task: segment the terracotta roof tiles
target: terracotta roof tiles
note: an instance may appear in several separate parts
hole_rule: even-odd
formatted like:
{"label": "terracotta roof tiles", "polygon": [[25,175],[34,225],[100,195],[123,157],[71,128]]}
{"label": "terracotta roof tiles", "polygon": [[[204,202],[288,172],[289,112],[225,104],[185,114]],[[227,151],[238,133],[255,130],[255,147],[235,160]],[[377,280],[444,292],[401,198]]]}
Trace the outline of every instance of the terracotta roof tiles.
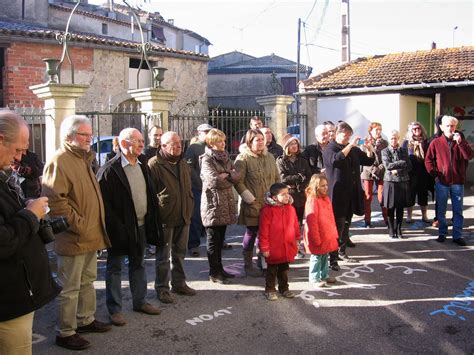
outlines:
{"label": "terracotta roof tiles", "polygon": [[349,63],[340,66],[329,71],[303,81],[305,91],[340,89],[364,87],[373,87],[409,84],[432,83],[469,80],[474,80],[474,47],[451,48],[399,53],[359,58]]}

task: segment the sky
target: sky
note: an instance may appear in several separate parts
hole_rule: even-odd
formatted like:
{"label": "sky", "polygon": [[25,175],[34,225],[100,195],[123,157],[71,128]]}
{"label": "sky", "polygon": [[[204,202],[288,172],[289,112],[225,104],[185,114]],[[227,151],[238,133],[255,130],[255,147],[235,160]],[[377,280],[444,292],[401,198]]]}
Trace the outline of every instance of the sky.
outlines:
{"label": "sky", "polygon": [[[212,44],[208,50],[211,57],[237,50],[256,57],[274,54],[297,62],[297,40],[298,18],[302,20],[300,53],[301,63],[313,67],[313,75],[329,70],[341,64],[341,0],[210,0],[204,1],[194,0],[175,0],[171,1],[147,0],[129,0],[130,4],[137,3],[161,14],[166,20],[173,19],[176,26],[191,30],[208,39]],[[430,50],[432,41],[436,42],[437,48],[442,48],[474,45],[474,0],[350,0],[351,59],[366,56],[407,51]],[[89,0],[90,3],[103,3],[105,0]]]}

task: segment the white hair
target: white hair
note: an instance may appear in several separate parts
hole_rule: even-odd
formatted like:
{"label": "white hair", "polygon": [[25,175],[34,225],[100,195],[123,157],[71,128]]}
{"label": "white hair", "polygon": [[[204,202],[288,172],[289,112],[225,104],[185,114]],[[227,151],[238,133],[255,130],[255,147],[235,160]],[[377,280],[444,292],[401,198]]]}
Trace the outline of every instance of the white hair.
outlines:
{"label": "white hair", "polygon": [[133,128],[126,128],[122,130],[121,130],[119,134],[119,142],[123,141],[124,140],[128,140],[132,139],[133,133],[136,131],[140,132],[137,129]]}
{"label": "white hair", "polygon": [[400,137],[400,132],[398,130],[394,129],[391,131],[391,136],[396,135],[398,137]]}
{"label": "white hair", "polygon": [[322,124],[316,126],[314,131],[315,137],[318,137],[323,131],[323,130],[327,129],[326,125]]}
{"label": "white hair", "polygon": [[92,126],[91,120],[88,117],[80,115],[72,115],[65,118],[61,124],[60,129],[60,137],[62,142],[72,138],[76,132],[78,126],[85,124]]}
{"label": "white hair", "polygon": [[444,125],[448,123],[454,123],[457,127],[458,121],[458,119],[452,116],[444,115],[442,118],[442,125]]}
{"label": "white hair", "polygon": [[177,133],[173,131],[168,131],[164,133],[161,138],[161,144],[165,144],[165,145],[170,143],[170,142],[174,136],[178,136],[179,137],[178,133]]}

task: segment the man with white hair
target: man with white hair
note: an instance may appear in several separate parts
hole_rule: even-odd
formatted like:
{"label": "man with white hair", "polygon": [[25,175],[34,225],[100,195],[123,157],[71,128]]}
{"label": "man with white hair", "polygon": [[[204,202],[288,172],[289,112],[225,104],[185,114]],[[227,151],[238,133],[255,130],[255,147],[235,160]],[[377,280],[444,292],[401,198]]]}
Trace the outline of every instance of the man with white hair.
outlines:
{"label": "man with white hair", "polygon": [[146,270],[143,264],[146,242],[153,245],[157,245],[162,233],[156,194],[152,189],[146,156],[142,154],[144,146],[144,140],[142,135],[136,128],[124,128],[119,135],[119,142],[120,152],[100,169],[98,173],[98,179],[104,200],[107,231],[113,246],[108,249],[106,273],[106,302],[112,324],[122,326],[127,324],[122,312],[121,278],[124,256],[128,256],[129,281],[134,311],[152,315],[159,315],[161,310],[145,301],[147,290]]}
{"label": "man with white hair", "polygon": [[466,178],[466,173],[468,162],[472,157],[473,152],[469,144],[460,132],[456,131],[458,121],[455,117],[447,116],[443,116],[440,128],[444,134],[434,139],[429,146],[425,159],[425,166],[429,174],[435,178],[435,186],[437,209],[437,217],[439,222],[437,242],[444,242],[448,232],[448,228],[446,218],[446,214],[448,197],[451,197],[453,217],[453,242],[461,246],[466,246],[466,241],[462,238],[463,218],[463,205],[464,185]]}
{"label": "man with white hair", "polygon": [[95,319],[96,303],[96,295],[93,283],[97,275],[97,251],[110,246],[105,227],[105,213],[100,188],[90,165],[95,158],[95,152],[91,151],[92,131],[91,121],[86,117],[74,115],[64,119],[60,127],[61,145],[45,166],[42,181],[43,195],[49,197],[50,216],[65,216],[70,226],[67,231],[57,234],[54,246],[57,257],[58,269],[57,273],[63,289],[58,298],[58,317],[56,345],[72,350],[81,350],[90,346],[90,342],[77,333],[98,332],[110,331],[111,326]]}
{"label": "man with white hair", "polygon": [[[192,296],[196,295],[196,291],[187,285],[184,267],[184,260],[188,242],[189,230],[194,204],[191,186],[191,173],[189,165],[182,158],[182,148],[180,136],[175,132],[169,131],[162,136],[161,147],[157,155],[148,161],[153,188],[157,192],[159,203],[159,210],[163,226],[163,247],[158,250],[156,256],[156,272],[155,289],[161,302],[174,304],[175,300],[170,291],[170,282],[172,287],[171,291],[181,295]],[[170,266],[170,255],[172,264]]]}
{"label": "man with white hair", "polygon": [[308,160],[311,170],[312,174],[318,174],[324,171],[324,166],[322,150],[328,145],[329,141],[329,135],[327,127],[323,123],[315,127],[315,137],[316,141],[315,144],[308,145],[303,152],[303,156]]}

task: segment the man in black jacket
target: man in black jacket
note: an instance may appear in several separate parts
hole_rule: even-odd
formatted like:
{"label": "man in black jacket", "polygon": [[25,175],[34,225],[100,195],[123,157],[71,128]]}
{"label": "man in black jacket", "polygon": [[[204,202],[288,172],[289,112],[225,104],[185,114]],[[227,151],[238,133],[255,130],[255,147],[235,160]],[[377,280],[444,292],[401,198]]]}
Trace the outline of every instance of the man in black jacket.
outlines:
{"label": "man in black jacket", "polygon": [[339,237],[339,252],[330,253],[330,265],[333,270],[339,271],[338,259],[348,262],[356,262],[356,260],[349,258],[346,253],[346,248],[349,237],[349,229],[353,214],[364,215],[363,196],[363,192],[359,175],[361,165],[371,166],[375,160],[372,146],[366,142],[367,154],[363,152],[356,146],[360,137],[351,138],[353,131],[349,124],[341,121],[337,126],[336,131],[335,140],[331,141],[323,151],[323,160],[329,185],[328,194],[332,202],[336,225]]}
{"label": "man in black jacket", "polygon": [[44,217],[48,207],[47,198],[43,197],[25,202],[18,194],[17,187],[12,185],[9,180],[9,176],[5,169],[9,167],[14,158],[19,160],[23,151],[28,148],[29,130],[22,118],[10,111],[0,112],[0,288],[0,354],[31,353],[32,339],[32,328],[34,312],[56,297],[61,289],[52,278],[48,256],[42,240],[38,234],[39,226],[39,220]]}
{"label": "man in black jacket", "polygon": [[142,135],[136,128],[126,128],[119,133],[120,152],[100,169],[98,173],[98,179],[104,202],[107,232],[113,246],[108,249],[106,276],[106,302],[112,323],[118,327],[127,324],[122,312],[121,287],[121,272],[124,256],[128,254],[129,279],[134,311],[157,316],[161,310],[145,301],[147,290],[146,272],[143,263],[146,243],[157,245],[162,234],[156,194],[151,186],[146,158],[142,153],[144,146],[144,140]]}

